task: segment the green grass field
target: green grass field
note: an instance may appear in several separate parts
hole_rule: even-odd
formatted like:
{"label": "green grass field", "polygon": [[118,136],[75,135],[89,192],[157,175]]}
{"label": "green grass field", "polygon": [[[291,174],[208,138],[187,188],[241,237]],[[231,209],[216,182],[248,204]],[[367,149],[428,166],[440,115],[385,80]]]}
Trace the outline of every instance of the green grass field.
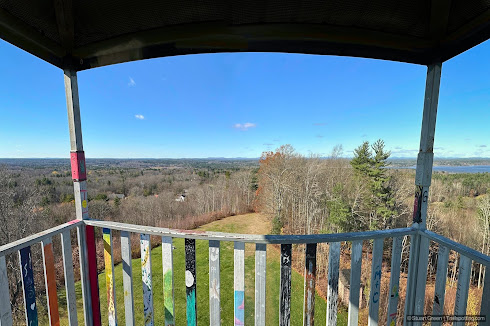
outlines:
{"label": "green grass field", "polygon": [[[220,266],[221,288],[221,313],[222,325],[233,325],[233,242],[221,242]],[[196,241],[196,267],[198,324],[203,325],[209,325],[208,241]],[[269,246],[267,252],[267,296],[266,311],[267,325],[278,325],[280,267],[278,250]],[[184,239],[174,239],[174,273],[176,325],[186,325],[186,311],[184,273],[185,267]],[[160,325],[164,324],[162,259],[160,246],[152,249],[152,270],[155,324]],[[246,289],[245,298],[245,321],[247,325],[254,325],[254,265],[255,257],[254,253],[255,245],[247,243],[245,253],[245,285]],[[304,295],[303,290],[304,278],[298,273],[293,270],[292,285],[291,325],[302,325],[303,305]],[[136,324],[143,325],[143,302],[140,259],[133,259],[134,300]],[[122,273],[122,264],[115,266],[115,277],[118,323],[124,326],[124,311]],[[209,224],[201,229],[228,232],[253,233],[243,227],[240,222],[235,223],[226,219]],[[99,277],[100,297],[103,325],[107,325],[107,306],[105,273],[100,273]],[[325,325],[326,303],[318,294],[315,301],[315,321],[317,325]],[[61,324],[67,324],[66,307],[64,290],[59,290],[60,312],[63,319]],[[80,324],[83,324],[80,282],[76,286],[78,302],[78,316]],[[341,311],[338,316],[338,325],[347,325],[347,315],[345,311]],[[241,221],[246,221],[247,217],[245,214]]]}

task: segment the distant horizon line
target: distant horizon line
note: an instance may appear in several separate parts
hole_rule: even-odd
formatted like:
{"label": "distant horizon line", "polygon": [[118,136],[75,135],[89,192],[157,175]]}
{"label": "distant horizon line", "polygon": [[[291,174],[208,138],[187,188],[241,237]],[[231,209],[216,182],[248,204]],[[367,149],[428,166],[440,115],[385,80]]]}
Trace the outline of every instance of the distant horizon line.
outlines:
{"label": "distant horizon line", "polygon": [[[241,160],[259,160],[261,157],[187,157],[189,158],[183,157],[176,158],[164,157],[150,157],[128,158],[106,157],[86,157],[86,160],[199,160],[212,159]],[[0,157],[0,160],[34,160],[38,159],[55,160],[70,160],[70,157]],[[434,160],[447,159],[482,160],[490,160],[490,157],[434,157]],[[401,160],[406,159],[411,160],[415,160],[418,158],[416,156],[412,157],[391,157],[387,160]],[[331,156],[323,156],[318,158],[324,159],[331,158]],[[342,158],[349,159],[353,157],[339,157]]]}

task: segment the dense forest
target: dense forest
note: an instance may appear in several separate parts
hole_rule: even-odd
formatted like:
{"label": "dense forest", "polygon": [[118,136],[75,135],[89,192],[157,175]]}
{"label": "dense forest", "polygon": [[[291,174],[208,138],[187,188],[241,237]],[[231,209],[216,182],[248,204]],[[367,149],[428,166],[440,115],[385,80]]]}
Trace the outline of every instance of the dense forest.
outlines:
{"label": "dense forest", "polygon": [[[222,217],[256,211],[268,214],[272,222],[271,233],[279,234],[298,233],[324,233],[349,232],[411,226],[412,217],[415,171],[408,169],[396,169],[399,165],[389,163],[390,153],[385,150],[383,140],[372,143],[365,142],[355,149],[353,159],[346,159],[341,146],[335,146],[328,158],[311,155],[307,157],[296,152],[292,146],[284,145],[274,151],[264,153],[259,160],[204,159],[200,160],[87,160],[88,175],[89,213],[91,218],[155,226],[191,229]],[[0,246],[75,218],[73,188],[69,160],[5,160],[0,161]],[[490,249],[490,184],[490,173],[462,174],[435,172],[432,180],[427,228],[487,254]],[[13,302],[15,307],[21,303],[22,286],[18,273],[9,273]],[[472,279],[476,288],[480,287],[484,270],[474,265]],[[435,273],[435,256],[429,260],[429,277]],[[15,254],[8,261],[10,270],[18,269]],[[450,266],[456,276],[457,258],[451,257]],[[408,255],[408,243],[404,241],[404,255]],[[402,270],[406,270],[407,260],[403,260]],[[343,246],[343,252],[348,254],[349,248]],[[435,247],[430,255],[437,255]],[[39,254],[34,254],[35,259],[41,259]]]}

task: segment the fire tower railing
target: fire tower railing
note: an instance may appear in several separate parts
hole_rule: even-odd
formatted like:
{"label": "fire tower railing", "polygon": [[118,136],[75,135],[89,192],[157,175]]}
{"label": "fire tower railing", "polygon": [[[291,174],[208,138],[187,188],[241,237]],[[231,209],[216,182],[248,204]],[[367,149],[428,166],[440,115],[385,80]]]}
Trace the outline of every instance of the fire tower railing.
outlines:
{"label": "fire tower railing", "polygon": [[[101,325],[101,318],[96,260],[94,228],[102,229],[104,248],[108,325],[117,325],[118,315],[124,314],[126,325],[135,325],[133,291],[133,278],[131,258],[131,234],[139,234],[140,238],[144,312],[145,325],[154,325],[155,310],[164,308],[165,325],[175,325],[173,274],[185,272],[173,269],[173,238],[185,238],[185,259],[186,307],[187,325],[197,325],[198,314],[208,314],[198,310],[196,303],[196,280],[204,276],[196,277],[195,240],[209,240],[209,315],[210,325],[220,325],[220,242],[234,242],[234,301],[234,325],[244,325],[245,243],[255,243],[255,325],[266,325],[266,245],[280,245],[279,325],[290,325],[292,244],[306,244],[305,255],[303,325],[314,325],[314,320],[317,244],[329,243],[327,306],[326,315],[327,325],[336,325],[337,317],[340,250],[340,242],[349,242],[351,247],[351,264],[348,318],[348,325],[358,325],[359,299],[363,241],[373,241],[369,298],[369,325],[377,325],[379,320],[379,308],[384,242],[391,242],[392,246],[390,279],[388,297],[387,325],[395,325],[400,318],[403,324],[422,324],[407,320],[407,314],[423,314],[429,245],[431,241],[438,243],[438,252],[433,315],[443,315],[449,251],[453,250],[459,254],[459,268],[454,315],[466,314],[472,261],[490,267],[490,257],[432,232],[419,228],[415,223],[413,227],[389,230],[334,234],[296,235],[255,235],[179,230],[94,220],[76,220],[0,247],[0,326],[13,325],[6,261],[6,255],[18,253],[23,287],[26,325],[38,325],[38,315],[31,254],[31,246],[41,243],[44,267],[44,274],[48,312],[51,325],[59,325],[59,316],[53,246],[53,237],[61,236],[67,309],[69,325],[78,325],[71,238],[70,231],[76,227],[79,241],[83,307],[86,325]],[[150,235],[161,237],[164,303],[153,305],[153,292],[162,290],[153,288]],[[117,311],[113,251],[113,231],[120,231],[121,251],[123,268],[124,312]],[[409,235],[411,244],[406,294],[405,316],[400,316],[397,308],[402,250],[402,238]],[[490,312],[490,277],[485,277],[481,305],[481,316]],[[411,256],[414,249],[419,253],[418,262]]]}

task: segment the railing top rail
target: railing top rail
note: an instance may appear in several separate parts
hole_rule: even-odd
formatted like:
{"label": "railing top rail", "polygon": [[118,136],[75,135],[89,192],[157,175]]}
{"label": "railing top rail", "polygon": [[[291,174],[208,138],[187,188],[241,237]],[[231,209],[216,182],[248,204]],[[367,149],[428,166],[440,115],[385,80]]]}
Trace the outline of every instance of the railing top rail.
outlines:
{"label": "railing top rail", "polygon": [[80,220],[73,220],[68,222],[52,228],[46,230],[32,235],[1,246],[0,247],[0,256],[6,255],[36,243],[40,242],[45,239],[61,233],[62,231],[71,229],[77,227],[84,222]]}
{"label": "railing top rail", "polygon": [[432,240],[464,255],[476,262],[483,264],[486,266],[490,266],[490,257],[482,253],[447,238],[431,231],[425,230],[419,230],[420,234]]}
{"label": "railing top rail", "polygon": [[86,224],[98,227],[109,228],[115,230],[149,234],[159,236],[166,236],[178,238],[186,238],[200,240],[237,241],[242,242],[272,244],[301,244],[360,240],[366,240],[391,237],[408,235],[417,233],[417,229],[411,228],[404,228],[376,231],[330,234],[294,235],[262,235],[242,234],[215,232],[211,232],[195,230],[183,230],[145,226],[115,222],[92,220],[83,220]]}

